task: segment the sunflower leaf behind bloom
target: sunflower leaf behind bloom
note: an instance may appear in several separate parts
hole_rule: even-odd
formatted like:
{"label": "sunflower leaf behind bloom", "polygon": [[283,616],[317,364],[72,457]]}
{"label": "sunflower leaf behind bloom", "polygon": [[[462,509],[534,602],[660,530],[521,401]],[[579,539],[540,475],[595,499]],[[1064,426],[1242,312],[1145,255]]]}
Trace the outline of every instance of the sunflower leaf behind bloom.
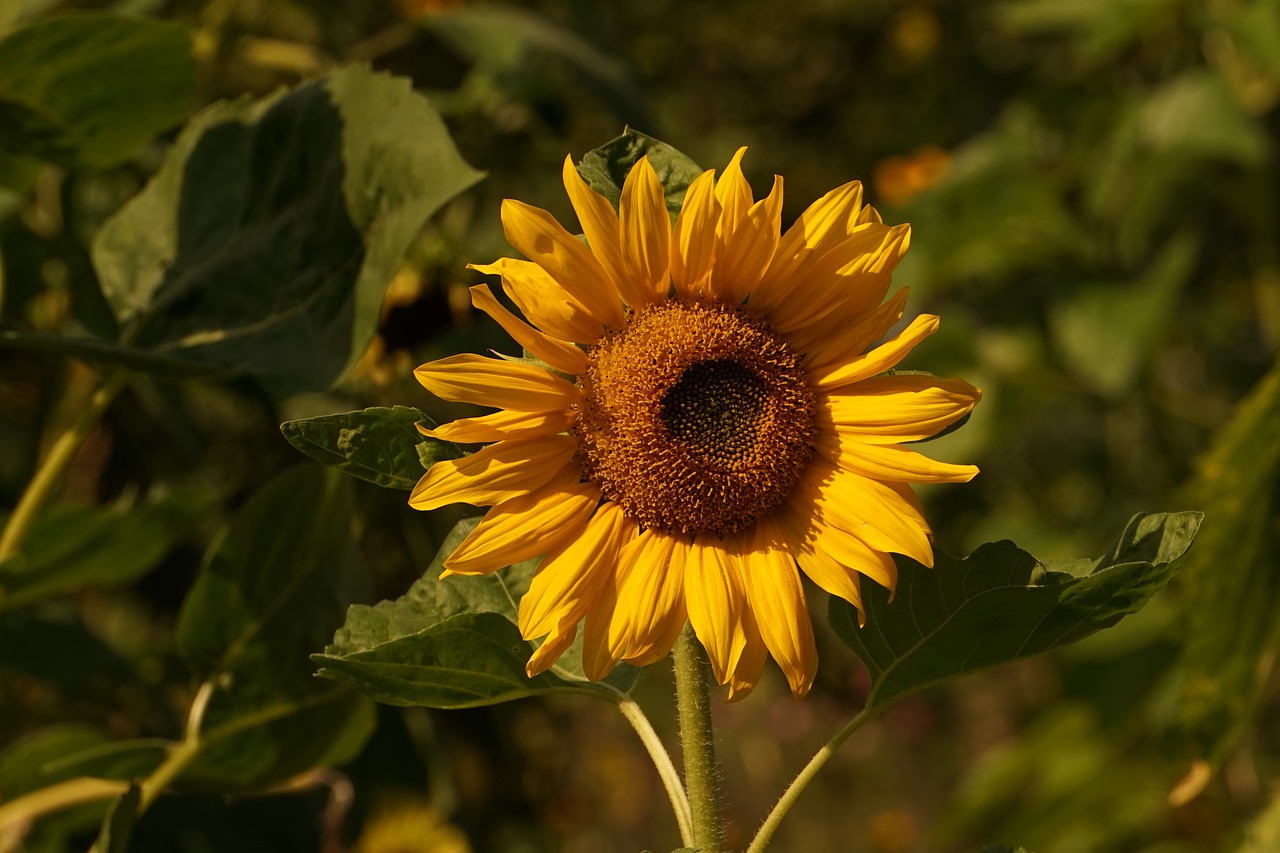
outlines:
{"label": "sunflower leaf behind bloom", "polygon": [[1041,562],[1008,541],[984,544],[963,561],[937,551],[933,570],[899,554],[896,599],[890,604],[888,591],[870,584],[864,588],[865,627],[859,627],[859,611],[841,599],[832,597],[828,616],[837,636],[868,666],[873,680],[866,708],[878,710],[906,695],[931,685],[1074,643],[1142,608],[1182,566],[1184,556],[1196,536],[1202,516],[1199,512],[1136,515],[1109,554],[1092,561],[1070,560]]}
{"label": "sunflower leaf behind bloom", "polygon": [[692,159],[668,144],[642,133],[628,128],[622,135],[585,154],[577,168],[582,177],[593,190],[605,198],[617,209],[619,204],[625,179],[637,162],[646,157],[656,172],[665,192],[665,203],[673,221],[683,206],[686,188],[704,171]]}
{"label": "sunflower leaf behind bloom", "polygon": [[522,639],[517,624],[517,603],[527,590],[537,561],[527,560],[499,572],[481,576],[450,575],[441,579],[444,561],[475,528],[478,519],[462,519],[446,537],[432,565],[403,597],[374,606],[352,605],[345,622],[323,654],[312,656],[322,667],[318,674],[344,683],[383,703],[441,708],[473,707],[553,692],[583,693],[614,701],[633,687],[640,670],[621,665],[604,681],[590,683],[583,671],[580,639],[568,644],[555,665],[533,678],[526,677],[526,667],[538,644]]}

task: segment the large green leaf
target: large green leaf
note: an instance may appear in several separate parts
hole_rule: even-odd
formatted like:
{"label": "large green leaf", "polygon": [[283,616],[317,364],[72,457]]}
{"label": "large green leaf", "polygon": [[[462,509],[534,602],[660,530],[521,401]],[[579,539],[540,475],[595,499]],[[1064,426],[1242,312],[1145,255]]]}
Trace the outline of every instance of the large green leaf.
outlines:
{"label": "large green leaf", "polygon": [[182,785],[233,790],[283,779],[314,766],[345,759],[372,729],[371,707],[359,696],[313,678],[307,655],[324,641],[341,622],[346,605],[366,595],[367,574],[350,532],[352,505],[346,478],[308,464],[276,478],[261,489],[237,515],[211,553],[184,605],[175,631],[178,649],[200,678],[219,683],[203,718],[201,755],[181,779]]}
{"label": "large green leaf", "polygon": [[188,31],[182,26],[139,18],[102,14],[86,14],[49,19],[13,33],[0,42],[0,150],[16,156],[36,156],[72,166],[106,167],[124,161],[158,133],[179,123],[191,108],[196,85]]}
{"label": "large green leaf", "polygon": [[313,459],[351,475],[387,488],[411,490],[432,462],[460,455],[458,449],[449,443],[424,438],[414,425],[419,423],[431,425],[430,419],[420,411],[412,407],[396,406],[391,408],[377,407],[357,411],[290,421],[281,425],[281,431],[290,444]]}
{"label": "large green leaf", "polygon": [[632,129],[627,129],[622,135],[587,153],[577,167],[584,180],[597,192],[606,197],[616,208],[619,204],[621,189],[633,165],[647,155],[665,190],[665,200],[670,216],[674,219],[680,211],[688,185],[704,171],[694,161],[668,144]]}
{"label": "large green leaf", "polygon": [[1275,569],[1280,558],[1280,534],[1276,529],[1280,476],[1280,370],[1277,366],[1258,385],[1214,441],[1187,493],[1208,511],[1213,521],[1190,559],[1179,591],[1185,642],[1180,668],[1181,683],[1177,705],[1179,726],[1215,761],[1224,758],[1252,717],[1280,641],[1280,573]]}
{"label": "large green leaf", "polygon": [[1177,572],[1200,524],[1199,512],[1136,515],[1110,553],[1095,561],[1040,562],[1008,541],[983,545],[964,561],[939,553],[932,571],[905,557],[896,557],[900,570],[895,601],[882,587],[865,584],[866,627],[859,628],[857,610],[843,600],[832,598],[829,618],[837,634],[869,668],[873,682],[866,706],[873,711],[922,688],[966,674],[1041,653],[1075,642],[1140,609]]}
{"label": "large green leaf", "polygon": [[267,99],[218,104],[192,119],[151,183],[104,225],[93,246],[93,258],[106,296],[126,329],[122,343],[147,353],[191,365],[194,370],[217,370],[254,375],[269,392],[282,395],[327,387],[360,357],[374,333],[386,286],[426,218],[481,177],[462,160],[437,114],[406,80],[351,67]]}
{"label": "large green leaf", "polygon": [[211,506],[205,495],[177,493],[135,506],[124,504],[112,507],[62,505],[49,508],[36,519],[19,554],[0,564],[0,585],[6,590],[6,605],[12,607],[84,586],[114,586],[131,582],[151,569],[179,542],[193,534],[203,523]]}
{"label": "large green leaf", "polygon": [[535,645],[523,640],[516,626],[518,602],[533,575],[536,561],[527,561],[484,577],[454,576],[439,578],[444,560],[474,527],[478,518],[460,521],[446,538],[431,566],[403,597],[371,607],[353,605],[332,644],[313,658],[323,666],[319,674],[346,683],[384,703],[450,708],[485,705],[548,692],[578,692],[614,701],[634,685],[639,670],[624,665],[602,683],[589,683],[581,669],[580,647],[571,648],[552,669],[530,680],[523,671]]}

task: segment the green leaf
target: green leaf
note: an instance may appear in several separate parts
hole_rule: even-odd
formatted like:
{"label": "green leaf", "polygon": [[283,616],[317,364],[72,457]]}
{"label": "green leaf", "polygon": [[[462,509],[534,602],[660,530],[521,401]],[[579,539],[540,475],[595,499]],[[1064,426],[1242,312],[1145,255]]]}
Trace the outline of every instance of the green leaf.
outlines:
{"label": "green leaf", "polygon": [[517,604],[532,577],[536,561],[527,561],[489,575],[438,577],[444,561],[475,526],[479,519],[464,519],[453,528],[423,576],[403,597],[371,607],[356,605],[349,610],[346,622],[323,653],[313,657],[323,667],[318,674],[347,684],[384,703],[442,708],[474,707],[550,692],[581,692],[614,701],[634,686],[639,670],[623,665],[602,683],[590,683],[581,670],[580,647],[571,648],[552,669],[530,680],[523,671],[535,645],[523,640],[516,625]]}
{"label": "green leaf", "polygon": [[835,632],[869,668],[873,682],[866,706],[873,711],[922,688],[987,668],[1038,654],[1078,641],[1140,609],[1176,572],[1200,525],[1200,512],[1136,515],[1110,554],[1088,564],[1078,560],[1042,563],[1007,541],[983,545],[962,562],[940,552],[932,571],[905,557],[897,557],[899,576],[895,602],[881,586],[865,585],[866,628],[858,628],[858,611],[842,599],[831,598],[830,620]]}
{"label": "green leaf", "polygon": [[118,798],[113,802],[104,821],[94,848],[94,853],[126,853],[130,836],[137,819],[141,800],[141,787],[135,782]]}
{"label": "green leaf", "polygon": [[1181,621],[1186,625],[1177,706],[1180,726],[1215,763],[1226,756],[1254,714],[1269,671],[1268,663],[1280,647],[1280,574],[1275,570],[1280,556],[1280,535],[1275,524],[1280,501],[1280,444],[1274,439],[1280,430],[1280,370],[1277,366],[1255,388],[1214,440],[1186,494],[1201,503],[1213,521],[1188,563],[1180,593]]}
{"label": "green leaf", "polygon": [[0,149],[14,156],[36,156],[68,166],[108,167],[126,160],[155,135],[179,123],[191,107],[195,91],[194,66],[186,27],[151,20],[104,14],[85,14],[49,19],[11,34],[0,43]]}
{"label": "green leaf", "polygon": [[135,348],[107,340],[79,335],[75,336],[25,330],[0,330],[0,348],[35,350],[76,358],[95,364],[121,367],[163,378],[180,378],[196,376],[211,378],[229,378],[236,373],[232,366],[185,361],[181,358]]}
{"label": "green leaf", "polygon": [[349,755],[372,730],[371,707],[360,697],[315,679],[307,658],[340,625],[346,604],[366,596],[367,574],[350,532],[353,511],[347,479],[307,464],[278,477],[257,492],[237,515],[212,550],[181,611],[175,634],[178,650],[202,679],[214,679],[219,685],[203,718],[200,756],[181,778],[183,786],[232,790],[266,784]]}
{"label": "green leaf", "polygon": [[415,408],[396,406],[392,408],[379,407],[286,422],[280,426],[284,436],[295,448],[317,461],[356,477],[386,488],[412,490],[428,466],[427,459],[435,460],[458,457],[459,451],[451,444],[423,437],[414,424],[434,425],[428,417]]}
{"label": "green leaf", "polygon": [[125,503],[112,507],[62,505],[49,508],[36,519],[19,554],[0,564],[0,585],[6,589],[6,605],[13,607],[86,586],[117,586],[131,582],[153,568],[178,543],[196,533],[212,509],[209,497],[195,493],[177,493],[135,507]]}
{"label": "green leaf", "polygon": [[102,227],[93,246],[93,258],[106,296],[124,326],[127,346],[201,369],[252,375],[272,394],[283,395],[326,388],[358,360],[374,334],[386,287],[406,250],[431,214],[482,176],[464,163],[435,111],[404,80],[349,67],[265,100],[218,104],[196,116],[180,136],[155,179]]}
{"label": "green leaf", "polygon": [[665,200],[670,216],[674,220],[682,207],[687,186],[704,171],[688,157],[671,146],[652,137],[628,128],[622,135],[587,153],[577,167],[582,177],[594,190],[607,198],[617,208],[623,184],[633,165],[647,155],[665,190]]}

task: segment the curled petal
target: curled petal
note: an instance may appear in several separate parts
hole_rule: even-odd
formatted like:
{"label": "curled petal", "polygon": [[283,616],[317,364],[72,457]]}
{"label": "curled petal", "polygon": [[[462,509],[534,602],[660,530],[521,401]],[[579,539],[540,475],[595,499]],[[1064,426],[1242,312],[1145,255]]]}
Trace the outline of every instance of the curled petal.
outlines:
{"label": "curled petal", "polygon": [[533,678],[551,668],[561,655],[572,645],[577,633],[577,618],[567,617],[556,624],[549,634],[535,650],[526,665],[526,673],[529,678]]}

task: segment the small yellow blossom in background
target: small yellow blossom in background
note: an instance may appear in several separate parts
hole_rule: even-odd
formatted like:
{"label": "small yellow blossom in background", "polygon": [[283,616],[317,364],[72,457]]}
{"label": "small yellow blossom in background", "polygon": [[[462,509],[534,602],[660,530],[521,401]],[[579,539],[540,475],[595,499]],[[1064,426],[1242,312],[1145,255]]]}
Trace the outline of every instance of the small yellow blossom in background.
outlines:
{"label": "small yellow blossom in background", "polygon": [[809,692],[818,659],[801,576],[862,610],[861,577],[893,590],[898,580],[894,552],[932,566],[931,532],[909,483],[965,483],[978,472],[974,466],[936,462],[902,444],[930,437],[968,414],[981,392],[962,380],[888,372],[940,324],[936,315],[919,315],[894,339],[867,351],[904,317],[905,289],[889,297],[890,277],[909,244],[909,225],[888,226],[863,200],[860,182],[845,183],[814,202],[784,234],[780,226],[784,180],[776,176],[769,195],[757,201],[741,170],[742,148],[720,176],[707,170],[689,185],[677,221],[671,225],[662,184],[646,157],[625,178],[618,210],[588,186],[567,157],[562,178],[587,241],[586,246],[545,211],[510,199],[501,206],[505,236],[528,260],[506,258],[474,268],[497,276],[529,323],[508,311],[484,284],[471,288],[472,300],[543,365],[461,354],[422,365],[415,376],[435,396],[500,409],[422,432],[435,439],[489,445],[471,456],[436,463],[416,485],[409,504],[424,511],[458,502],[492,508],[444,563],[446,574],[485,575],[521,560],[545,556],[519,608],[519,628],[526,639],[544,638],[526,668],[531,677],[549,668],[583,629],[583,669],[595,681],[622,661],[645,666],[667,655],[687,619],[707,651],[715,677],[736,700],[754,689],[771,654],[797,697]]}
{"label": "small yellow blossom in background", "polygon": [[909,156],[885,158],[874,168],[873,181],[878,195],[892,206],[899,207],[907,203],[920,193],[938,184],[945,176],[951,164],[951,157],[947,152],[936,146],[929,145],[919,148]]}
{"label": "small yellow blossom in background", "polygon": [[425,800],[398,798],[390,801],[375,809],[366,822],[363,830],[352,849],[352,853],[471,853],[471,847],[464,833],[457,827],[449,823]]}

